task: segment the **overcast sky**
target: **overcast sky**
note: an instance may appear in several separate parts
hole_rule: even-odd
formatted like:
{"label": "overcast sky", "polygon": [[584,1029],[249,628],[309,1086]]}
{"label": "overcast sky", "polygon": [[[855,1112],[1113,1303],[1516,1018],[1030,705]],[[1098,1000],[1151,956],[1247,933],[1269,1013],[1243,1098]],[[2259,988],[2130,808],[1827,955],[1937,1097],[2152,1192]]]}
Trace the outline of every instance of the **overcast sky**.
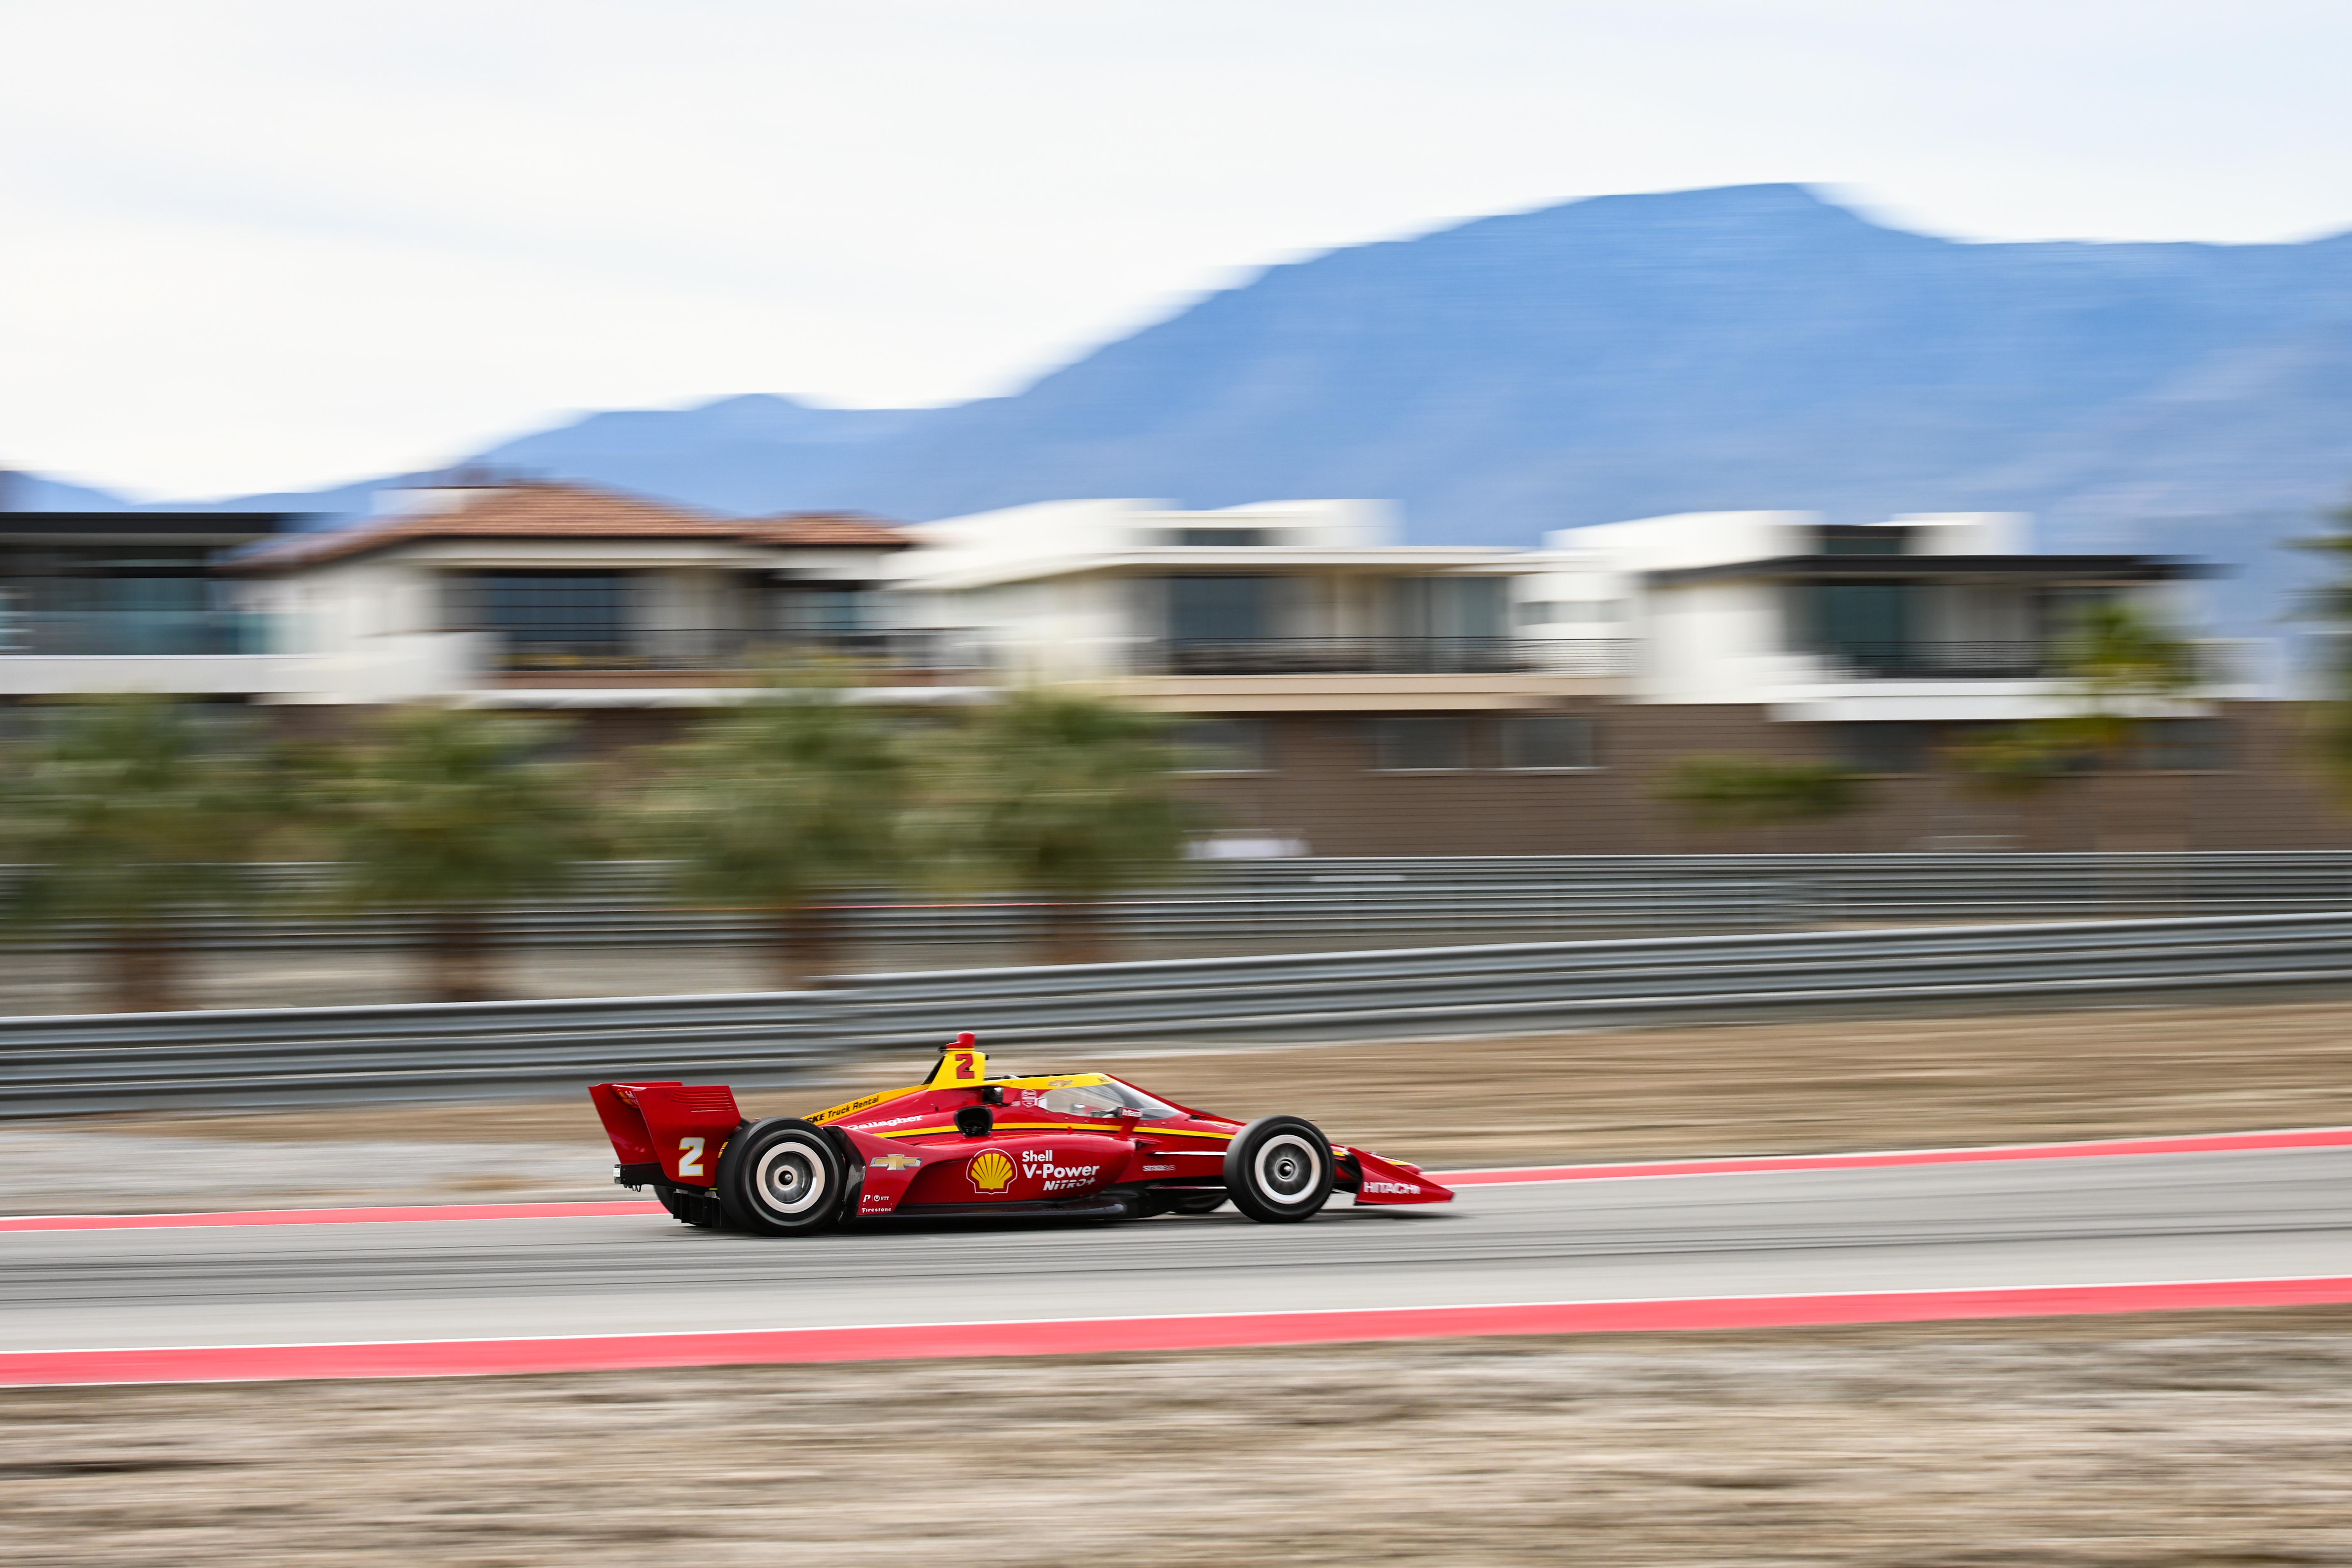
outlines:
{"label": "overcast sky", "polygon": [[155,497],[302,486],[436,463],[582,408],[667,405],[751,390],[850,405],[915,405],[998,393],[1266,262],[1595,194],[1791,179],[1834,186],[1884,219],[1962,238],[2294,239],[2352,226],[2352,0],[0,0],[0,462]]}

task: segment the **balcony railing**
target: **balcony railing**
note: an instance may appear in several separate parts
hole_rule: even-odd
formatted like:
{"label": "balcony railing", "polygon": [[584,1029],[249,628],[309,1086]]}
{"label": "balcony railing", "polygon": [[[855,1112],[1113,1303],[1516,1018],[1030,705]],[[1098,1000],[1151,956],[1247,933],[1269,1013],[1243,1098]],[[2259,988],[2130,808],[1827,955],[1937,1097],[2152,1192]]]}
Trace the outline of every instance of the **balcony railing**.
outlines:
{"label": "balcony railing", "polygon": [[936,637],[925,632],[892,631],[806,634],[730,628],[633,628],[610,636],[568,637],[498,632],[497,667],[515,672],[740,670],[823,658],[887,668],[937,668]]}
{"label": "balcony railing", "polygon": [[1818,649],[1818,656],[1864,677],[1889,679],[2034,679],[2052,673],[2053,658],[2048,644],[2036,641],[1903,641],[1843,643]]}
{"label": "balcony railing", "polygon": [[1563,673],[1601,675],[1621,673],[1624,663],[1623,644],[1614,639],[1541,639],[1496,637],[1373,637],[1230,639],[1178,638],[1137,645],[1131,666],[1138,674],[1192,676],[1333,674]]}
{"label": "balcony railing", "polygon": [[187,657],[265,654],[272,651],[271,617],[233,611],[165,611],[101,610],[77,612],[0,612],[0,655],[87,657]]}

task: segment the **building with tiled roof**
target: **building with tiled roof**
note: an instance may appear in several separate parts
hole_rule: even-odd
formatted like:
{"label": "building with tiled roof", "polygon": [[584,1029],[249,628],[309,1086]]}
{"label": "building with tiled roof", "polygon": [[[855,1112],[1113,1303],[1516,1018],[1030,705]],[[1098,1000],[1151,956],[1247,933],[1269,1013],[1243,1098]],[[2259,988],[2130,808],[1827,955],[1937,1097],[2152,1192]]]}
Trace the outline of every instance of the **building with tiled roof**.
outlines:
{"label": "building with tiled roof", "polygon": [[832,512],[734,519],[590,486],[534,480],[461,484],[395,492],[381,515],[350,528],[274,542],[236,563],[253,605],[276,619],[289,647],[353,672],[320,700],[353,702],[450,693],[509,705],[643,705],[677,700],[657,695],[739,684],[761,663],[823,654],[874,667],[905,660],[908,654],[883,587],[885,560],[916,542],[910,535],[872,517]]}
{"label": "building with tiled roof", "polygon": [[707,540],[760,546],[899,550],[915,542],[909,536],[873,518],[845,513],[788,514],[767,518],[727,519],[664,502],[584,485],[541,480],[398,491],[388,513],[351,528],[288,539],[246,559],[241,569],[258,574],[286,571],[434,541],[482,540],[556,542]]}

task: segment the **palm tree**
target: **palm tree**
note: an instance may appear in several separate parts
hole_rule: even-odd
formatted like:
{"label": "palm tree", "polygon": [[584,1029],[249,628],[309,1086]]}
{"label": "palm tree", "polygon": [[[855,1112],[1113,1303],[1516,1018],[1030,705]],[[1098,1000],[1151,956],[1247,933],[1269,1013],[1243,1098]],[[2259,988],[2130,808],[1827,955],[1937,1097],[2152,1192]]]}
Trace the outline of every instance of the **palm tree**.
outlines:
{"label": "palm tree", "polygon": [[2058,646],[2056,662],[2062,681],[2063,710],[2048,718],[2022,721],[1979,733],[1949,751],[1968,787],[1981,795],[2021,800],[2038,795],[2062,782],[2089,778],[2128,762],[2152,721],[2194,689],[2200,678],[2197,648],[2143,610],[2126,602],[2108,599],[2087,607]]}
{"label": "palm tree", "polygon": [[2295,611],[2299,617],[2320,626],[2325,636],[2326,693],[2315,707],[2311,739],[2313,750],[2339,802],[2352,805],[2352,506],[2328,514],[2329,531],[2315,537],[2294,542],[2294,547],[2323,556],[2329,573],[2326,580],[2304,592]]}
{"label": "palm tree", "polygon": [[1692,756],[1675,763],[1658,793],[1693,824],[1706,828],[1777,827],[1782,825],[1834,818],[1857,809],[1864,802],[1863,780],[1859,774],[1835,763],[1779,760],[1744,756]]}
{"label": "palm tree", "polygon": [[2101,756],[2115,756],[2133,748],[2154,711],[2182,698],[2200,679],[2196,647],[2141,609],[2120,600],[2105,600],[2085,608],[2059,648],[2059,664],[2072,691],[2074,712],[2052,721],[2060,735]]}
{"label": "palm tree", "polygon": [[12,925],[80,919],[102,931],[112,1007],[125,1012],[184,1007],[184,953],[173,918],[194,904],[246,891],[246,868],[268,820],[266,775],[254,753],[190,704],[142,696],[96,701],[51,714],[0,766],[0,859],[20,868],[0,889],[0,912]]}
{"label": "palm tree", "polygon": [[757,910],[764,915],[776,984],[790,990],[835,970],[840,923],[828,901],[846,890],[892,880],[899,866],[899,815],[908,761],[898,738],[874,709],[847,700],[845,690],[821,681],[791,690],[774,687],[743,706],[705,721],[698,733],[654,756],[661,778],[649,794],[643,823],[650,848],[672,861],[676,894],[692,903]]}
{"label": "palm tree", "polygon": [[1113,890],[1160,881],[1179,868],[1193,810],[1173,787],[1176,753],[1163,740],[1163,722],[1154,716],[1087,697],[1034,691],[1015,692],[956,731],[924,775],[924,792],[913,818],[914,837],[938,876],[1022,892],[1044,900],[1041,957],[1047,963],[1096,963],[1108,952],[1099,903]]}
{"label": "palm tree", "polygon": [[339,858],[334,894],[346,905],[417,911],[426,920],[423,947],[435,999],[446,1002],[484,1001],[496,995],[488,914],[499,906],[559,887],[596,847],[580,770],[542,757],[558,730],[545,721],[437,707],[394,712],[378,721],[371,732],[329,752],[320,763],[316,814]]}

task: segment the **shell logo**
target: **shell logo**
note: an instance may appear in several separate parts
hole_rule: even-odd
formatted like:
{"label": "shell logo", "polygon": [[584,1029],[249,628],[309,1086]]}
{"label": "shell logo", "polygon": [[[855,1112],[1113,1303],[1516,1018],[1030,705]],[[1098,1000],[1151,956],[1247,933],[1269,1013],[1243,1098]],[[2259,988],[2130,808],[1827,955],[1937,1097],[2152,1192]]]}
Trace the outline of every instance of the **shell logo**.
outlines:
{"label": "shell logo", "polygon": [[1013,1161],[1001,1151],[992,1149],[981,1152],[969,1163],[967,1172],[973,1186],[980,1192],[992,1194],[1003,1192],[1017,1175],[1017,1168]]}

